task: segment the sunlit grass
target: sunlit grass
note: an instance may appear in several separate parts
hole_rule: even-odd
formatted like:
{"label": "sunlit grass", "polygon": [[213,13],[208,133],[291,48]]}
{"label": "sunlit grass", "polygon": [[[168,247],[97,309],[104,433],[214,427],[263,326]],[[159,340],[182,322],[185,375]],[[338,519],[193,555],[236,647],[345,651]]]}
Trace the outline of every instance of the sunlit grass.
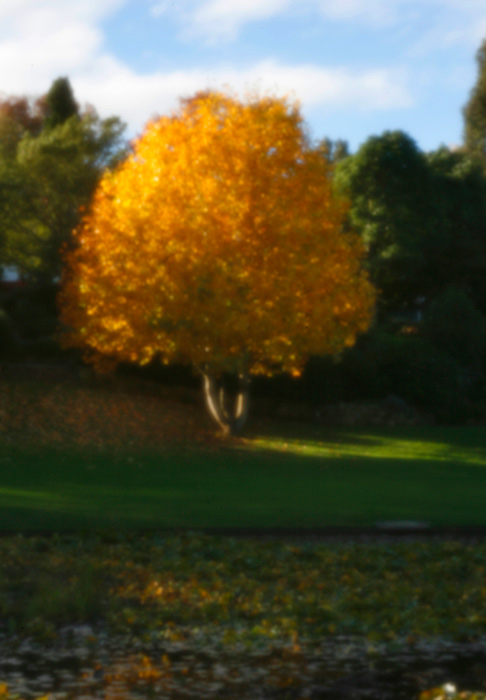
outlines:
{"label": "sunlit grass", "polygon": [[[474,464],[486,466],[486,452],[484,443],[479,447],[469,447],[463,446],[459,449],[447,441],[448,433],[455,430],[449,427],[448,429],[430,429],[429,434],[432,440],[423,441],[413,439],[413,428],[409,439],[381,433],[368,433],[363,429],[357,431],[349,430],[343,431],[342,440],[333,439],[325,440],[312,438],[304,439],[276,436],[265,436],[242,440],[241,444],[248,449],[270,451],[270,452],[320,458],[339,458],[344,460],[348,457],[380,459],[431,460],[444,462],[459,461],[464,464]],[[433,436],[438,434],[443,439],[433,442]],[[464,434],[464,428],[457,429]]]}

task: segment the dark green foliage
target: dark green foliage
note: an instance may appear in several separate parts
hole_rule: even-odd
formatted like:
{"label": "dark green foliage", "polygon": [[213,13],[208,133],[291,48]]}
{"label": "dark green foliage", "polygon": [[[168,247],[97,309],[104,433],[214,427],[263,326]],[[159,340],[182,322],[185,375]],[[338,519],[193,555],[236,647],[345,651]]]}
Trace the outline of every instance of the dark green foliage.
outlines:
{"label": "dark green foliage", "polygon": [[92,167],[96,169],[98,176],[107,168],[113,169],[129,154],[129,147],[123,136],[126,126],[118,117],[114,116],[103,119],[100,119],[95,110],[90,106],[83,115],[83,120],[85,127],[83,135],[85,154]]}
{"label": "dark green foliage", "polygon": [[[61,350],[56,338],[59,327],[56,302],[57,290],[57,285],[50,283],[36,283],[0,294],[0,328],[2,328],[1,318],[3,313],[7,320],[4,325],[3,333],[6,334],[3,348],[0,340],[0,357],[9,358],[16,360],[61,360],[65,353]],[[0,330],[0,338],[2,337],[2,330]]]}
{"label": "dark green foliage", "polygon": [[[395,394],[408,404],[434,416],[439,422],[446,423],[463,422],[481,412],[485,398],[483,369],[465,361],[472,349],[462,352],[462,338],[457,333],[457,354],[437,339],[436,345],[430,336],[402,335],[379,327],[360,340],[355,347],[348,350],[338,359],[314,358],[309,362],[302,379],[297,381],[282,377],[256,381],[254,394],[259,397],[270,397],[275,400],[304,402],[317,406],[341,402],[372,401],[379,402]],[[475,339],[474,352],[478,353],[481,346],[481,332],[470,326],[472,335]],[[454,338],[454,330],[449,331]]]}
{"label": "dark green foliage", "polygon": [[[362,237],[368,249],[368,266],[373,280],[381,292],[377,329],[359,341],[356,347],[343,354],[338,370],[340,393],[347,400],[384,398],[388,393],[397,394],[413,404],[433,413],[442,421],[463,420],[471,416],[484,398],[484,316],[486,309],[486,180],[483,168],[470,154],[442,148],[428,155],[421,153],[411,138],[401,132],[387,132],[380,137],[370,138],[357,153],[338,164],[335,180],[338,189],[348,194],[351,200],[349,223]],[[420,298],[428,312],[422,337],[401,335],[387,326],[393,313],[413,310]],[[452,284],[457,292],[447,291]]]}
{"label": "dark green foliage", "polygon": [[45,97],[45,115],[44,128],[49,129],[62,125],[69,119],[74,116],[79,116],[79,108],[74,98],[74,95],[69,81],[67,77],[60,77],[54,81]]}
{"label": "dark green foliage", "polygon": [[424,317],[424,335],[429,338],[440,351],[448,354],[463,365],[474,368],[479,371],[486,366],[486,321],[473,302],[462,289],[454,287],[449,287],[431,304]]}
{"label": "dark green foliage", "polygon": [[[483,337],[480,329],[475,331],[473,326],[469,326],[475,350],[463,351],[463,342],[460,329],[447,329],[446,317],[442,315],[442,303],[437,309],[437,333],[423,331],[423,336],[398,334],[379,327],[363,339],[361,343],[344,354],[338,369],[342,400],[381,400],[390,395],[397,395],[409,404],[433,416],[441,423],[461,423],[481,414],[485,400],[484,371],[478,364],[467,363],[467,357],[471,358],[473,352],[479,353]],[[445,339],[449,335],[456,340],[457,346],[448,345]],[[445,336],[439,334],[439,317],[444,322],[440,324]],[[482,318],[472,313],[468,320]]]}
{"label": "dark green foliage", "polygon": [[481,311],[486,314],[486,177],[483,169],[478,162],[465,152],[452,152],[444,147],[428,155],[428,160],[436,185],[437,205],[442,214],[442,231],[445,243],[432,253],[429,267],[433,283],[432,288],[435,294],[440,293],[448,286],[452,284],[464,289]]}
{"label": "dark green foliage", "polygon": [[19,356],[20,352],[19,342],[12,323],[7,313],[0,307],[0,361],[13,359]]}
{"label": "dark green foliage", "polygon": [[370,138],[357,153],[338,163],[335,180],[338,189],[348,194],[351,201],[349,223],[362,237],[368,249],[368,265],[371,276],[381,293],[379,307],[384,311],[413,308],[416,299],[424,296],[429,302],[451,284],[459,285],[468,293],[481,311],[486,312],[486,175],[480,164],[468,154],[441,148],[427,156],[421,152],[411,138],[401,132],[386,132],[380,137]]}
{"label": "dark green foliage", "polygon": [[335,180],[338,190],[347,194],[351,201],[349,224],[362,236],[368,251],[367,263],[373,281],[381,292],[380,305],[382,309],[395,309],[404,306],[412,306],[416,297],[429,294],[430,288],[430,257],[433,250],[435,255],[445,244],[441,210],[437,207],[434,182],[425,156],[410,137],[405,132],[385,132],[381,137],[371,137],[355,154],[338,163]]}
{"label": "dark green foliage", "polygon": [[370,349],[374,355],[382,394],[396,393],[412,404],[424,410],[432,412],[442,422],[449,422],[464,419],[465,408],[461,390],[461,379],[460,366],[453,358],[437,349],[433,344],[422,338],[380,333],[373,338]]}
{"label": "dark green foliage", "polygon": [[[465,361],[472,351],[462,352],[463,344],[459,331],[450,330],[451,337],[457,337],[457,354],[438,340],[436,345],[429,333],[425,337],[398,334],[382,325],[360,339],[356,346],[346,351],[339,359],[314,358],[309,362],[302,378],[297,381],[280,375],[271,379],[255,379],[252,393],[259,398],[271,398],[276,401],[307,403],[318,407],[341,402],[381,402],[391,395],[397,396],[409,405],[432,415],[441,423],[461,423],[480,413],[486,397],[484,387],[484,369]],[[475,339],[474,352],[478,353],[481,346],[481,332],[469,326]]]}
{"label": "dark green foliage", "polygon": [[463,109],[464,123],[464,142],[469,153],[483,160],[486,159],[486,39],[480,47],[476,57],[478,69],[477,81],[471,92],[469,100]]}
{"label": "dark green foliage", "polygon": [[320,149],[325,159],[330,163],[337,164],[345,158],[349,156],[349,144],[344,140],[338,139],[333,141],[327,137],[320,142]]}

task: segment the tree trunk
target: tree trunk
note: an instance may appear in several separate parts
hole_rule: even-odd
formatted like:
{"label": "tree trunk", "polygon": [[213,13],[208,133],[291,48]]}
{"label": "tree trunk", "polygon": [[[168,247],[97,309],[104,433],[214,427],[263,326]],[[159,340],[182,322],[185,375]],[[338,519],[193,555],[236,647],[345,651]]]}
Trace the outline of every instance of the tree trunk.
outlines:
{"label": "tree trunk", "polygon": [[216,376],[206,372],[202,372],[205,402],[209,412],[222,429],[225,435],[235,435],[240,432],[247,420],[249,409],[249,377],[247,373],[239,375],[239,385],[236,394],[233,398],[232,411],[229,406],[230,400],[225,389],[218,380]]}

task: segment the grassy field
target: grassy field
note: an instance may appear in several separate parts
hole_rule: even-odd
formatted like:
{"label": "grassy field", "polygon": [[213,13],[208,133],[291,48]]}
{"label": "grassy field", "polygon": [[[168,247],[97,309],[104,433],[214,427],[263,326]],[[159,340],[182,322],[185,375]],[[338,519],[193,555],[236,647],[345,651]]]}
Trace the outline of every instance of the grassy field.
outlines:
{"label": "grassy field", "polygon": [[3,386],[0,470],[0,528],[8,531],[131,528],[187,528],[369,526],[379,521],[420,520],[435,525],[486,525],[486,431],[479,427],[426,427],[329,429],[295,423],[254,419],[243,438],[226,441],[217,438],[201,407],[160,396],[91,388],[18,383]]}

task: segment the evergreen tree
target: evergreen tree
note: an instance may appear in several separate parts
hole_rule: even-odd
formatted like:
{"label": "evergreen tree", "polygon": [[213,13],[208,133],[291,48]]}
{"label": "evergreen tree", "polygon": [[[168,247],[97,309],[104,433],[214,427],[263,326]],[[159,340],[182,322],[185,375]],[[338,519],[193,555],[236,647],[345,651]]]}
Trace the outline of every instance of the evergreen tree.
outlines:
{"label": "evergreen tree", "polygon": [[60,77],[53,82],[45,98],[46,108],[45,107],[46,115],[44,126],[48,130],[62,124],[72,117],[79,114],[79,109],[74,97],[70,83],[67,77]]}

